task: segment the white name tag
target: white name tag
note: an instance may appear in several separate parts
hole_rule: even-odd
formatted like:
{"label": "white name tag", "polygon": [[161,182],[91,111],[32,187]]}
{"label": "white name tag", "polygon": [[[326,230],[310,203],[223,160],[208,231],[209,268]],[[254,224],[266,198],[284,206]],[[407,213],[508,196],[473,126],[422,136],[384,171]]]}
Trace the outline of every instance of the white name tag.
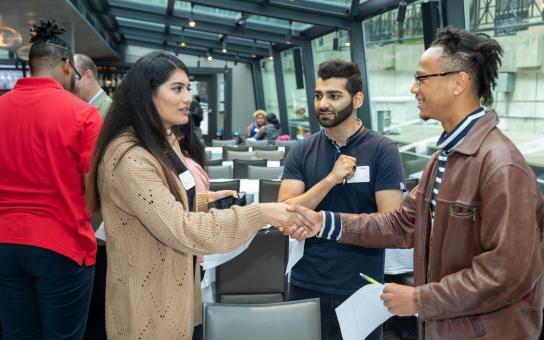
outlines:
{"label": "white name tag", "polygon": [[188,169],[186,171],[180,174],[179,173],[179,177],[185,189],[185,190],[189,190],[195,186],[195,182],[194,178]]}
{"label": "white name tag", "polygon": [[370,175],[369,166],[357,166],[353,177],[347,180],[347,183],[365,183],[370,182]]}

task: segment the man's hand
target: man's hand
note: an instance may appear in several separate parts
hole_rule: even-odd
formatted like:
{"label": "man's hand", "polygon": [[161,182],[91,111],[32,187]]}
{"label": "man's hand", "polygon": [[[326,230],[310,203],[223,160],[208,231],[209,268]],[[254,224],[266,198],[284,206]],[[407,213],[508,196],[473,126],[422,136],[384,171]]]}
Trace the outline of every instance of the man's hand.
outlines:
{"label": "man's hand", "polygon": [[384,304],[392,314],[403,316],[408,316],[413,315],[417,313],[415,297],[415,288],[410,286],[396,284],[394,283],[385,284],[381,298],[384,302]]}
{"label": "man's hand", "polygon": [[334,183],[338,184],[342,183],[346,179],[353,177],[356,167],[356,158],[346,155],[340,155],[335,164],[332,170],[328,175],[327,178]]}
{"label": "man's hand", "polygon": [[301,240],[306,238],[313,237],[318,234],[321,229],[322,225],[322,214],[298,205],[291,205],[286,209],[290,212],[295,212],[304,218],[306,221],[305,227],[290,226],[286,226],[278,229],[285,235],[289,236],[294,239]]}
{"label": "man's hand", "polygon": [[311,221],[307,220],[304,216],[298,213],[294,210],[289,210],[289,205],[284,203],[264,203],[261,204],[264,217],[267,223],[277,227],[280,231],[284,228],[294,229],[311,230],[312,225]]}

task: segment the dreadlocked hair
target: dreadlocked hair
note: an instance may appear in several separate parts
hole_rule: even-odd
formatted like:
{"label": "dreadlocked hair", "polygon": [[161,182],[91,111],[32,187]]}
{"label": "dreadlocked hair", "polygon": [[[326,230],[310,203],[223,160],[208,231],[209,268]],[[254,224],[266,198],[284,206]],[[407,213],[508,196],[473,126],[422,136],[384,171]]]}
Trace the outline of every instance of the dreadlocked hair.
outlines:
{"label": "dreadlocked hair", "polygon": [[49,67],[55,65],[64,59],[68,59],[73,61],[73,57],[70,45],[58,36],[62,35],[65,31],[65,29],[58,25],[55,20],[41,20],[39,25],[34,25],[30,30],[30,41],[32,45],[29,52],[29,60],[31,72],[38,64],[47,63]]}
{"label": "dreadlocked hair", "polygon": [[501,65],[501,58],[503,54],[503,50],[497,41],[486,34],[482,33],[472,33],[452,27],[446,27],[438,31],[436,37],[431,46],[439,46],[443,48],[444,54],[442,58],[444,63],[455,70],[461,70],[470,74],[473,82],[484,105],[492,104],[492,91],[495,87],[499,69]]}

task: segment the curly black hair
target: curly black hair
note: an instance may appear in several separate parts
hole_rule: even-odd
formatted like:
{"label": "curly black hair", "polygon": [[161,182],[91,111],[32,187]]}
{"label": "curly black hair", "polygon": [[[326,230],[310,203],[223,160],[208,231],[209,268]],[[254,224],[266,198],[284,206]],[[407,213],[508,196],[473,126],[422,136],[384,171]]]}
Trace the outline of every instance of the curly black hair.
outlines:
{"label": "curly black hair", "polygon": [[495,87],[499,69],[501,65],[501,58],[503,54],[503,50],[497,41],[486,34],[482,33],[472,33],[452,27],[446,27],[438,31],[436,38],[430,46],[439,46],[443,48],[444,54],[442,58],[444,63],[454,70],[461,70],[470,74],[479,96],[482,100],[483,104],[492,104],[492,91]]}
{"label": "curly black hair", "polygon": [[70,45],[58,36],[62,35],[65,31],[65,29],[58,25],[55,20],[41,20],[39,25],[34,25],[30,30],[30,41],[32,44],[29,54],[30,67],[31,71],[39,64],[43,64],[45,61],[50,67],[55,65],[64,59],[69,59],[73,62],[73,56]]}

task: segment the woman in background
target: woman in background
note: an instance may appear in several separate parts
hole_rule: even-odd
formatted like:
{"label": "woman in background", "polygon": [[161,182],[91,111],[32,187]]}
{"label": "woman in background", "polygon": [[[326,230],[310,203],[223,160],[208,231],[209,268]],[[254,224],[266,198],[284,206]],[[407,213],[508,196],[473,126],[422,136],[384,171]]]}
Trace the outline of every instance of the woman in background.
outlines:
{"label": "woman in background", "polygon": [[280,134],[280,124],[275,114],[273,113],[267,113],[265,121],[265,125],[260,128],[258,133],[256,136],[256,140],[261,140],[265,139],[268,140],[269,144],[272,144]]}
{"label": "woman in background", "polygon": [[246,129],[246,138],[255,138],[259,131],[259,127],[260,129],[265,123],[266,112],[263,110],[256,110],[253,114],[255,121],[248,125]]}
{"label": "woman in background", "polygon": [[217,198],[214,193],[195,193],[195,178],[187,169],[187,162],[172,131],[173,125],[187,125],[191,100],[187,68],[180,60],[169,54],[154,52],[140,58],[132,67],[117,90],[97,143],[87,185],[88,205],[91,211],[102,210],[107,238],[107,257],[106,314],[107,334],[109,339],[191,339],[194,325],[200,323],[199,276],[195,256],[229,251],[239,246],[266,224],[305,226],[304,220],[287,211],[287,205],[277,203],[257,204],[206,213],[208,203]]}

